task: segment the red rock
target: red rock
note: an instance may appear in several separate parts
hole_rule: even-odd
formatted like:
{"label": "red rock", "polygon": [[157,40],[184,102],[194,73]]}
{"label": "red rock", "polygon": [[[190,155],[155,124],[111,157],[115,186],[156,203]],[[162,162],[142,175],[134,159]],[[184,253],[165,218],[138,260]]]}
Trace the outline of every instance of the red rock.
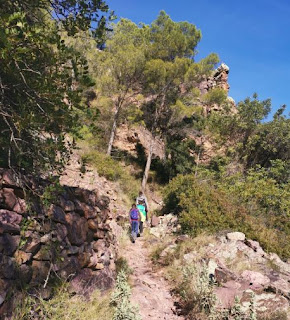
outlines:
{"label": "red rock", "polygon": [[3,195],[5,207],[9,210],[13,210],[14,206],[16,205],[17,199],[17,198],[14,193],[14,190],[10,188],[3,188]]}
{"label": "red rock", "polygon": [[11,224],[7,223],[3,224],[4,223],[0,222],[0,234],[6,234],[4,233],[15,234],[20,234],[20,226],[18,225]]}
{"label": "red rock", "polygon": [[59,265],[58,273],[62,278],[67,279],[69,276],[74,274],[80,271],[81,269],[81,267],[78,258],[74,256],[72,256],[67,258],[61,263],[60,267]]}
{"label": "red rock", "polygon": [[215,270],[215,278],[218,283],[225,283],[231,280],[234,280],[238,277],[235,274],[228,269],[226,268],[217,267]]}
{"label": "red rock", "polygon": [[35,254],[33,258],[34,260],[49,261],[53,261],[55,256],[55,250],[52,250],[51,246],[49,245],[42,245],[39,251]]}
{"label": "red rock", "polygon": [[21,281],[25,283],[29,283],[31,281],[32,275],[32,268],[26,264],[21,264],[23,265],[18,266],[18,274]]}
{"label": "red rock", "polygon": [[98,227],[100,230],[107,231],[111,230],[110,225],[107,223],[102,223],[98,225]]}
{"label": "red rock", "polygon": [[13,174],[12,170],[5,170],[2,174],[2,183],[3,185],[12,186],[17,186],[17,181],[14,174]]}
{"label": "red rock", "polygon": [[93,250],[97,252],[104,252],[108,249],[107,246],[106,241],[104,240],[97,240],[99,241],[94,241],[92,244]]}
{"label": "red rock", "polygon": [[83,252],[79,254],[78,257],[77,257],[81,268],[83,268],[87,267],[90,262],[90,254],[87,252]]}
{"label": "red rock", "polygon": [[62,208],[58,206],[54,205],[51,205],[50,210],[49,208],[49,213],[48,213],[52,220],[56,222],[65,224],[66,223],[66,219],[65,214]]}
{"label": "red rock", "polygon": [[81,215],[84,215],[84,210],[85,204],[80,201],[81,200],[75,199],[74,198],[75,211]]}
{"label": "red rock", "polygon": [[246,239],[248,240],[245,241],[245,244],[256,252],[263,255],[264,254],[265,254],[264,250],[261,247],[259,243],[259,242],[251,240]]}
{"label": "red rock", "polygon": [[17,213],[22,214],[26,213],[27,209],[26,201],[23,199],[17,198],[17,201],[14,207],[13,206],[13,211]]}
{"label": "red rock", "polygon": [[34,285],[43,284],[46,278],[50,269],[50,262],[48,261],[41,261],[33,260],[32,263],[32,275],[31,284]]}
{"label": "red rock", "polygon": [[96,230],[98,231],[94,233],[94,238],[99,239],[104,239],[106,235],[105,231],[100,230]]}
{"label": "red rock", "polygon": [[0,278],[9,279],[15,279],[17,275],[15,264],[15,259],[11,257],[0,254]]}
{"label": "red rock", "polygon": [[96,231],[98,230],[98,225],[97,221],[93,219],[89,219],[88,222],[88,226],[91,230]]}
{"label": "red rock", "polygon": [[249,270],[246,270],[242,272],[240,279],[244,282],[246,282],[249,286],[249,288],[257,290],[268,286],[270,283],[270,279],[266,276],[262,274],[259,272],[257,272]]}
{"label": "red rock", "polygon": [[58,223],[56,225],[56,230],[54,232],[58,241],[61,242],[65,239],[68,233],[66,226],[62,224]]}
{"label": "red rock", "polygon": [[69,200],[67,200],[62,197],[59,198],[59,203],[62,209],[66,212],[70,212],[75,210],[75,206],[73,202]]}
{"label": "red rock", "polygon": [[20,250],[17,250],[14,256],[15,258],[16,263],[19,265],[24,264],[30,261],[32,257],[32,253],[28,253]]}
{"label": "red rock", "polygon": [[28,237],[27,241],[23,247],[22,250],[28,253],[32,253],[32,255],[35,255],[39,250],[41,246],[41,243],[40,238],[38,234],[33,234],[29,239]]}
{"label": "red rock", "polygon": [[218,306],[224,308],[231,308],[234,304],[236,295],[237,297],[241,297],[242,292],[240,284],[234,281],[230,281],[226,283],[221,287],[217,287],[214,289],[214,293],[216,294]]}
{"label": "red rock", "polygon": [[0,209],[0,222],[2,222],[4,224],[14,224],[18,225],[20,224],[22,220],[22,216],[12,211],[7,210],[3,209]]}
{"label": "red rock", "polygon": [[2,253],[9,256],[12,256],[18,247],[20,240],[20,236],[17,235],[13,236],[9,234],[2,234],[4,235],[0,236],[0,253]]}
{"label": "red rock", "polygon": [[85,204],[83,207],[84,211],[84,215],[86,219],[91,219],[96,218],[97,214],[97,213],[93,207]]}
{"label": "red rock", "polygon": [[151,217],[151,227],[155,227],[159,225],[160,220],[159,217],[158,217],[154,215]]}
{"label": "red rock", "polygon": [[93,271],[87,268],[80,271],[72,280],[70,284],[70,292],[76,293],[84,295],[89,295],[97,288],[103,290],[109,289],[113,287],[114,281],[114,274],[109,268],[105,268],[99,271]]}
{"label": "red rock", "polygon": [[110,201],[109,197],[105,196],[101,196],[97,202],[97,206],[101,209],[104,210],[102,209],[107,209],[109,205]]}
{"label": "red rock", "polygon": [[68,238],[71,244],[79,246],[85,242],[88,230],[88,224],[86,219],[82,217],[80,217],[76,214],[72,214],[70,213],[66,215],[67,226],[68,234]]}

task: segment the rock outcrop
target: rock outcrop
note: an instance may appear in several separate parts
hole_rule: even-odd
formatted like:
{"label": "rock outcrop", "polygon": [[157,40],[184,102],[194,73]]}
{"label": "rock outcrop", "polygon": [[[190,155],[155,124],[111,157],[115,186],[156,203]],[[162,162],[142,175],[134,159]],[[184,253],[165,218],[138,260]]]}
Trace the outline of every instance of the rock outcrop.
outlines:
{"label": "rock outcrop", "polygon": [[99,194],[98,190],[88,190],[80,188],[64,186],[48,195],[49,199],[42,204],[37,196],[32,200],[24,195],[34,188],[34,193],[49,186],[47,181],[36,181],[31,178],[26,178],[25,187],[14,177],[12,171],[0,169],[0,315],[9,314],[21,288],[28,286],[30,291],[36,290],[46,298],[49,297],[50,281],[56,277],[66,280],[71,278],[71,291],[86,294],[95,288],[106,289],[112,286],[114,280],[115,260],[117,252],[116,241],[112,227],[111,214],[108,208],[109,198]]}
{"label": "rock outcrop", "polygon": [[134,126],[130,127],[124,124],[117,129],[116,138],[114,142],[114,147],[118,148],[118,149],[126,151],[130,154],[134,156],[138,156],[138,146],[142,146],[146,154],[149,150],[151,141],[153,141],[153,155],[163,160],[165,156],[165,147],[164,142],[160,139],[156,137],[154,138],[150,132],[145,128],[141,126]]}
{"label": "rock outcrop", "polygon": [[199,89],[202,95],[205,94],[212,89],[216,88],[220,88],[224,90],[228,93],[230,87],[228,83],[228,81],[229,67],[224,63],[222,63],[212,74],[212,75],[203,80],[198,86]]}
{"label": "rock outcrop", "polygon": [[214,290],[217,297],[218,305],[219,309],[228,309],[234,306],[236,296],[240,299],[242,309],[246,310],[249,306],[252,295],[254,292],[254,302],[257,313],[260,317],[270,316],[280,312],[288,315],[289,320],[290,300],[290,264],[282,261],[276,254],[270,253],[266,253],[261,247],[258,242],[246,238],[244,234],[240,232],[232,232],[225,235],[205,240],[199,240],[206,243],[197,250],[186,253],[183,258],[184,263],[189,264],[198,264],[205,261],[208,269],[209,279],[214,279],[217,285]]}

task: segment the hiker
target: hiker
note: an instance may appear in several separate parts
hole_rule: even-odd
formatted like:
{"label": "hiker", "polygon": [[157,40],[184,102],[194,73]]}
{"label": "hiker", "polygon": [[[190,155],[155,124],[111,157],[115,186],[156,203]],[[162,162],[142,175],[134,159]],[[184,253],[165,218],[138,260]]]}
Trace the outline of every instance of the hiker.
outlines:
{"label": "hiker", "polygon": [[139,222],[141,218],[139,210],[137,208],[135,203],[133,203],[129,213],[129,215],[131,226],[131,230],[132,242],[135,243],[136,238],[139,232]]}
{"label": "hiker", "polygon": [[138,209],[140,213],[141,218],[139,226],[140,233],[138,234],[139,236],[142,234],[143,230],[143,225],[145,221],[148,221],[148,202],[146,197],[141,190],[139,193],[139,195],[136,199],[136,204]]}

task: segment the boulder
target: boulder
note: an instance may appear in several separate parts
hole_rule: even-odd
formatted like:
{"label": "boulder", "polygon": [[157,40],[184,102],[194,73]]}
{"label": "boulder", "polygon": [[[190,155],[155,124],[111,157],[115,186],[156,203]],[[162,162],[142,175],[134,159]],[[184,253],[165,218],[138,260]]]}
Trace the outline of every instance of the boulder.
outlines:
{"label": "boulder", "polygon": [[76,214],[72,214],[70,213],[66,215],[67,228],[68,234],[68,238],[71,244],[79,246],[83,244],[86,240],[86,238],[88,230],[88,226],[87,221],[85,218],[81,217]]}
{"label": "boulder", "polygon": [[39,251],[35,254],[33,258],[34,260],[47,261],[53,261],[55,256],[55,250],[49,245],[42,245]]}
{"label": "boulder", "polygon": [[16,203],[14,207],[13,206],[13,211],[20,214],[23,214],[27,212],[27,208],[26,201],[23,199],[18,198]]}
{"label": "boulder", "polygon": [[230,241],[244,241],[245,239],[245,234],[241,232],[230,232],[232,233],[227,233],[226,238]]}
{"label": "boulder", "polygon": [[15,259],[11,257],[0,254],[0,278],[9,279],[15,279],[17,276],[17,272],[15,263]]}
{"label": "boulder", "polygon": [[28,253],[24,251],[20,250],[17,250],[14,256],[15,258],[16,263],[19,265],[24,264],[30,261],[32,257],[32,253]]}
{"label": "boulder", "polygon": [[151,227],[155,227],[159,225],[160,220],[159,217],[158,217],[154,215],[151,217]]}
{"label": "boulder", "polygon": [[96,209],[95,211],[94,207],[90,206],[85,204],[83,207],[84,211],[84,215],[86,219],[92,219],[96,218],[97,214]]}
{"label": "boulder", "polygon": [[220,284],[225,283],[229,281],[237,279],[237,275],[236,275],[228,269],[227,268],[218,266],[215,270],[214,274],[215,276],[216,281]]}
{"label": "boulder", "polygon": [[91,254],[88,252],[83,252],[79,254],[78,257],[77,257],[81,268],[84,268],[88,266],[90,262],[90,260]]}
{"label": "boulder", "polygon": [[241,281],[247,283],[250,288],[254,290],[258,290],[267,287],[270,283],[270,279],[266,276],[258,272],[250,270],[247,270],[243,271],[239,279]]}
{"label": "boulder", "polygon": [[62,242],[67,237],[68,231],[65,225],[58,223],[56,224],[56,228],[53,233],[55,236],[57,240],[57,241]]}
{"label": "boulder", "polygon": [[17,202],[17,198],[14,193],[14,190],[11,188],[3,188],[2,194],[4,199],[4,204],[6,208],[6,209],[10,210],[14,210],[13,209]]}
{"label": "boulder", "polygon": [[19,235],[15,235],[5,234],[5,233],[1,236],[0,237],[0,253],[2,253],[9,256],[12,256],[18,247],[20,242],[20,237]]}
{"label": "boulder", "polygon": [[48,261],[43,261],[33,260],[32,263],[32,276],[31,283],[32,285],[36,285],[43,284],[49,273],[50,267],[50,262]]}
{"label": "boulder", "polygon": [[22,220],[22,216],[12,211],[7,210],[3,209],[0,209],[0,223],[5,224],[19,225],[20,224]]}
{"label": "boulder", "polygon": [[19,266],[18,267],[19,280],[20,278],[22,283],[26,284],[30,283],[32,276],[32,268],[26,264],[23,264]]}
{"label": "boulder", "polygon": [[70,276],[74,275],[75,274],[81,270],[81,267],[78,258],[75,256],[71,256],[69,257],[60,263],[59,262],[58,269],[58,273],[62,278],[66,279]]}
{"label": "boulder", "polygon": [[101,210],[107,209],[109,205],[110,201],[110,198],[106,196],[101,196],[98,200],[96,204]]}
{"label": "boulder", "polygon": [[88,225],[89,229],[90,229],[96,232],[98,229],[98,224],[96,220],[94,219],[89,219],[88,221]]}
{"label": "boulder", "polygon": [[261,247],[259,243],[259,242],[253,240],[247,239],[246,241],[245,239],[245,244],[249,247],[255,252],[261,255],[265,255],[265,253],[263,249]]}
{"label": "boulder", "polygon": [[73,202],[70,200],[65,199],[64,197],[60,197],[59,200],[59,204],[62,209],[66,212],[70,212],[75,210],[75,206]]}
{"label": "boulder", "polygon": [[27,241],[23,247],[22,250],[28,253],[32,253],[32,255],[35,255],[39,250],[41,246],[41,242],[40,237],[37,233],[33,233],[27,240]]}
{"label": "boulder", "polygon": [[48,214],[54,222],[63,223],[61,224],[66,224],[66,219],[64,210],[60,207],[53,204],[50,208]]}

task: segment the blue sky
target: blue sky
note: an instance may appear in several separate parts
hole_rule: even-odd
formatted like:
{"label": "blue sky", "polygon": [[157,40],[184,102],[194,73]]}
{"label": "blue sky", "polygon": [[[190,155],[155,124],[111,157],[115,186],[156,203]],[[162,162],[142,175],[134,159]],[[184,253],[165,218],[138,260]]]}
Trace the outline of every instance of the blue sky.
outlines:
{"label": "blue sky", "polygon": [[198,52],[197,60],[204,57],[211,52],[219,54],[221,62],[225,62],[230,68],[229,83],[231,87],[229,95],[237,102],[257,92],[260,99],[272,98],[272,113],[283,104],[287,104],[287,115],[290,111],[290,5],[290,0],[246,0],[242,1],[230,0],[181,0],[177,1],[167,0],[149,0],[145,1],[121,0],[107,0],[108,4],[118,17],[126,17],[137,23],[139,22],[150,23],[156,18],[160,10],[165,10],[174,21],[188,21],[195,24],[202,32],[203,37],[197,48]]}

